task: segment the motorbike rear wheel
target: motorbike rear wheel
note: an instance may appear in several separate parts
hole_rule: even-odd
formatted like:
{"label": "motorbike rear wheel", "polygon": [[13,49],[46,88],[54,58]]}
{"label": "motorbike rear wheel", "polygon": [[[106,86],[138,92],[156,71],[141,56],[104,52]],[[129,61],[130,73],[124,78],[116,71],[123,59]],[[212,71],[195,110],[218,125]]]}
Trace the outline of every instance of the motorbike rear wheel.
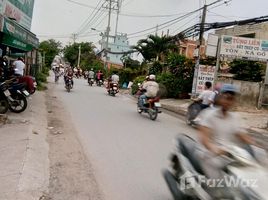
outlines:
{"label": "motorbike rear wheel", "polygon": [[157,119],[158,113],[158,109],[156,108],[152,108],[154,109],[149,109],[149,113],[150,119],[154,121],[155,120]]}
{"label": "motorbike rear wheel", "polygon": [[20,113],[24,111],[27,107],[27,101],[26,97],[19,93],[15,93],[11,95],[11,97],[13,100],[14,101],[9,101],[9,110],[15,113]]}
{"label": "motorbike rear wheel", "polygon": [[0,102],[0,114],[4,114],[8,111],[9,105],[8,100],[3,98],[3,100],[1,97]]}

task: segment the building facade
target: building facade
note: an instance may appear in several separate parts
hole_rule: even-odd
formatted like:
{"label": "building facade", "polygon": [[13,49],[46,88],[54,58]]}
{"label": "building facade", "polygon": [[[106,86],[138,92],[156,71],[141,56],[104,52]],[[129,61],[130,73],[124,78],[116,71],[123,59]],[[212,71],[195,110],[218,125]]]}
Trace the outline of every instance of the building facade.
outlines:
{"label": "building facade", "polygon": [[[183,41],[180,41],[179,48],[179,54],[186,56],[188,58],[192,59],[196,57],[197,55],[197,47],[198,41],[196,41],[187,39]],[[202,45],[200,49],[200,55],[203,56],[205,55],[205,49],[206,49],[205,45],[204,45]],[[203,44],[206,42],[204,41],[203,41]]]}
{"label": "building facade", "polygon": [[263,23],[250,25],[235,26],[230,28],[225,28],[216,30],[215,33],[219,35],[225,35],[243,37],[254,38],[259,39],[268,40],[268,22]]}
{"label": "building facade", "polygon": [[10,62],[10,64],[19,56],[25,58],[26,71],[28,74],[37,63],[37,49],[39,45],[39,41],[34,33],[30,31],[32,19],[34,3],[34,0],[0,0],[0,50],[1,56],[6,56]]}
{"label": "building facade", "polygon": [[[108,47],[107,49],[112,52],[118,52],[116,53],[126,52],[130,50],[130,47],[129,42],[127,36],[127,34],[118,34],[115,36],[110,36],[109,39]],[[106,57],[104,53],[102,53],[101,57],[103,61],[106,61],[108,65],[108,66],[117,68],[121,68],[123,67],[123,63],[121,59],[123,55],[124,54],[117,54],[107,53],[107,61],[106,58]],[[100,40],[101,49],[106,49],[107,42],[107,38],[106,35],[103,35],[101,41]]]}

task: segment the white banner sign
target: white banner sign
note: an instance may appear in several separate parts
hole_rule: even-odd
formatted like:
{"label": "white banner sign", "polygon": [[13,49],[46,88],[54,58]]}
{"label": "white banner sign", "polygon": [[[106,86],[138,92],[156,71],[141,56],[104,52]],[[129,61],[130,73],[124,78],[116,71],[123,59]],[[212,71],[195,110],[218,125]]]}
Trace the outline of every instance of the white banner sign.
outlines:
{"label": "white banner sign", "polygon": [[198,76],[196,89],[196,93],[200,94],[204,89],[205,85],[205,82],[211,82],[213,86],[214,81],[215,71],[216,67],[214,66],[203,65],[199,65]]}
{"label": "white banner sign", "polygon": [[263,40],[248,38],[240,37],[236,37],[223,35],[221,41],[221,46],[220,55],[223,56],[233,57],[240,58],[246,58],[250,60],[268,60],[268,40]]}

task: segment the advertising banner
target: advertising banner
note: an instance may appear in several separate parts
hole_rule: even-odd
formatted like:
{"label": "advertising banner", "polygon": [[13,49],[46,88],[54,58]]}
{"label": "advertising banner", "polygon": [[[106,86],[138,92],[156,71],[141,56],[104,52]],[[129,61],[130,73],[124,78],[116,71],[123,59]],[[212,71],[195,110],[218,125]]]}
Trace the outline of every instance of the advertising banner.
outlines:
{"label": "advertising banner", "polygon": [[2,5],[0,7],[0,14],[2,14],[7,17],[15,19],[17,23],[29,30],[30,30],[31,26],[33,11],[34,4],[34,0],[0,0],[0,2]]}
{"label": "advertising banner", "polygon": [[18,25],[14,22],[11,20],[4,18],[3,22],[3,26],[2,31],[6,34],[18,39],[19,40],[32,46],[36,48],[38,47],[39,43],[38,39],[35,36],[35,35]]}
{"label": "advertising banner", "polygon": [[262,40],[250,38],[238,37],[229,36],[223,35],[222,38],[220,54],[222,56],[232,57],[239,58],[245,58],[249,60],[262,60],[267,61],[268,59],[268,40]]}
{"label": "advertising banner", "polygon": [[205,83],[206,82],[208,81],[212,83],[213,86],[215,73],[216,68],[215,66],[201,65],[199,65],[198,76],[197,80],[196,93],[200,94],[204,89]]}

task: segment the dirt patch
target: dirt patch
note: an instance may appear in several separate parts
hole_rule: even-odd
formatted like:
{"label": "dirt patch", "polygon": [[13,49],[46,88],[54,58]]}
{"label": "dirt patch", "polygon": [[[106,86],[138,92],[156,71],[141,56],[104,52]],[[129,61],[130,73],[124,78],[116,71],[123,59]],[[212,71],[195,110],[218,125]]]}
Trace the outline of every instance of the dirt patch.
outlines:
{"label": "dirt patch", "polygon": [[76,134],[75,128],[73,126],[68,113],[64,109],[60,100],[53,95],[53,85],[51,84],[48,91],[46,93],[46,102],[48,114],[48,131],[49,129],[48,141],[50,148],[49,156],[50,162],[50,177],[49,194],[45,194],[42,198],[42,200],[75,200],[73,199],[82,200],[99,200],[103,199],[94,175],[94,172],[90,163],[84,153],[82,147]]}

